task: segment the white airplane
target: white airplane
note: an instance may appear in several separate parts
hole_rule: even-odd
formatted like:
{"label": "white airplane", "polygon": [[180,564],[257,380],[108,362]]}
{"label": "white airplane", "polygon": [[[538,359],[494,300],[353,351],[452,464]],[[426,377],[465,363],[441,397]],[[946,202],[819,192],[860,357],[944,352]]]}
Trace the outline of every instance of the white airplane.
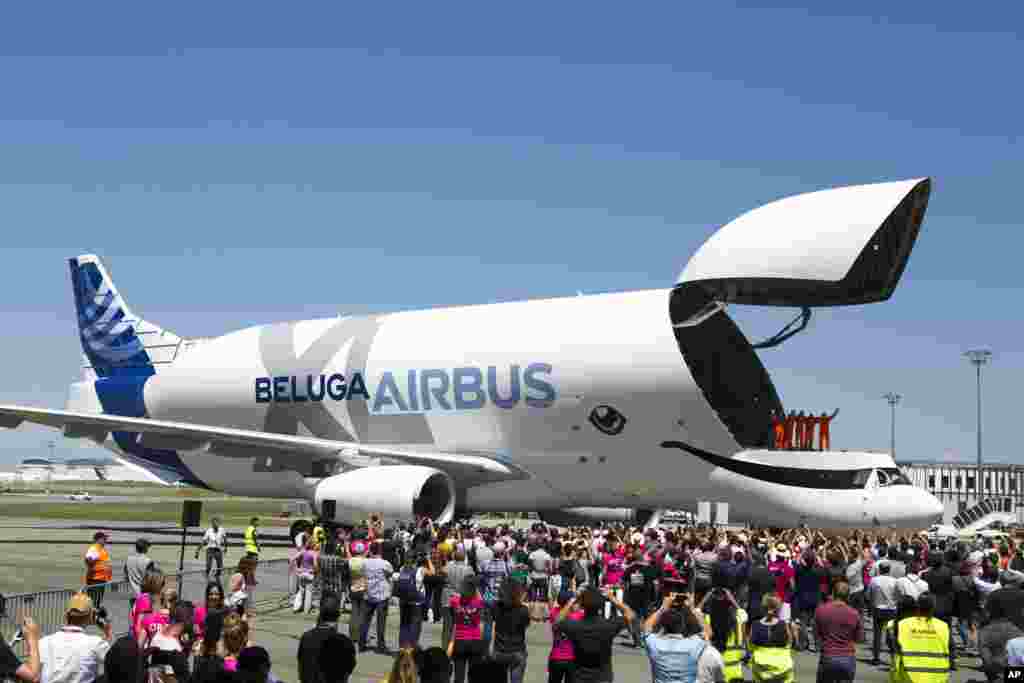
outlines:
{"label": "white airplane", "polygon": [[293,322],[254,327],[206,340],[185,340],[133,314],[96,255],[69,259],[85,363],[83,379],[71,385],[66,410],[0,405],[0,426],[13,428],[26,421],[62,429],[65,437],[93,439],[127,461],[197,485],[237,495],[308,499],[328,520],[365,515],[370,510],[406,520],[422,514],[445,523],[456,515],[487,511],[534,511],[553,524],[629,517],[643,524],[660,508],[678,508],[698,500],[728,501],[731,517],[761,524],[925,528],[942,515],[938,499],[907,482],[888,453],[772,451],[772,416],[784,408],[755,348],[777,345],[800,329],[787,329],[760,345],[751,345],[725,311],[726,303],[802,307],[804,326],[812,308],[886,301],[899,281],[921,225],[931,189],[928,178],[834,189],[785,198],[744,214],[715,233],[692,257],[675,286],[668,289]]}

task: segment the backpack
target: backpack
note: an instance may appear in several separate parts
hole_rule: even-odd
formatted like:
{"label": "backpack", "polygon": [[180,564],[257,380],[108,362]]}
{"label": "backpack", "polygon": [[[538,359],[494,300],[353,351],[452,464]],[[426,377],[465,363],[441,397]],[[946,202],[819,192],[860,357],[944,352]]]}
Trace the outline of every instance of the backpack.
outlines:
{"label": "backpack", "polygon": [[[501,588],[505,580],[509,575],[509,566],[506,560],[500,565],[504,567],[504,572],[488,571],[484,571],[485,583],[482,598],[488,604],[493,604],[497,601],[501,593]],[[494,564],[503,561],[495,559],[490,562],[486,568],[489,570]]]}
{"label": "backpack", "polygon": [[416,581],[417,567],[403,567],[400,572],[395,593],[401,603],[406,604],[419,604],[425,601],[425,596],[416,589]]}

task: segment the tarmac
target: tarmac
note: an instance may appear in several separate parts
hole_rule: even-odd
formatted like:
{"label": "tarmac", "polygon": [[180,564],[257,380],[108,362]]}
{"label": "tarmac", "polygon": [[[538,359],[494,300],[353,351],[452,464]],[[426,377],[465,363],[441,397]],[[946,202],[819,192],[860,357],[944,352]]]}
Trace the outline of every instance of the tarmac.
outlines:
{"label": "tarmac", "polygon": [[[0,521],[0,593],[5,595],[80,585],[84,571],[83,556],[91,541],[94,529],[110,529],[110,522],[86,519],[67,522],[5,518]],[[110,547],[115,579],[121,579],[123,562],[133,552],[136,539],[145,536],[155,543],[149,554],[166,573],[175,573],[180,559],[180,531],[167,535],[150,533],[146,530],[160,525],[122,523],[115,524]],[[189,537],[184,558],[184,571],[205,569],[205,559],[201,553],[199,560],[194,559],[194,552],[199,542],[198,533]],[[243,555],[241,544],[232,540],[225,561],[228,567],[234,566]],[[263,559],[288,558],[288,549],[275,545],[265,548]]]}

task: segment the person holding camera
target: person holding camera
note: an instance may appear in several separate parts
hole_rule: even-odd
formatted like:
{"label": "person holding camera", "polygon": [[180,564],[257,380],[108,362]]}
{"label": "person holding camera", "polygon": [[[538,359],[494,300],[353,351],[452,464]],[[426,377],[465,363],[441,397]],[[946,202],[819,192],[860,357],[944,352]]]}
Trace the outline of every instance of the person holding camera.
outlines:
{"label": "person holding camera", "polygon": [[[104,659],[112,641],[112,627],[104,609],[95,609],[92,599],[85,593],[73,594],[68,604],[65,615],[66,625],[59,631],[39,640],[40,678],[41,683],[91,683],[95,681],[100,663]],[[85,627],[96,624],[102,631],[102,637],[85,633]]]}
{"label": "person holding camera", "polygon": [[689,606],[685,595],[674,593],[665,597],[660,608],[649,616],[643,626],[643,643],[652,666],[653,683],[720,683],[726,680],[723,659],[718,650],[704,639],[705,628],[698,616]]}
{"label": "person holding camera", "polygon": [[[612,661],[612,645],[617,634],[626,627],[631,625],[634,618],[634,612],[616,597],[612,586],[607,586],[604,594],[592,587],[583,588],[576,597],[563,607],[558,618],[558,628],[572,644],[575,661],[574,680],[578,683],[587,683],[592,681],[606,683],[613,681]],[[622,616],[607,618],[603,615],[605,600],[610,601]],[[580,605],[585,613],[580,621],[569,620],[569,615],[576,610]]]}
{"label": "person holding camera", "polygon": [[400,615],[399,648],[414,648],[418,646],[422,629],[423,609],[426,603],[426,577],[434,576],[435,570],[430,558],[421,551],[408,554],[399,573],[395,593],[399,600]]}

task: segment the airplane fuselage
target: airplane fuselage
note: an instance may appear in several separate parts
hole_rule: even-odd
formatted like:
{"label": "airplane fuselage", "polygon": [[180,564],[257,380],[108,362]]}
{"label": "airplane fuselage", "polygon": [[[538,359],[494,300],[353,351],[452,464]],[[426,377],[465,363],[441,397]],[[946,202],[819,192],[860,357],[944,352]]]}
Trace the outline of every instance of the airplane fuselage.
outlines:
{"label": "airplane fuselage", "polygon": [[[552,509],[583,506],[649,508],[675,507],[697,500],[730,501],[734,515],[779,523],[837,523],[836,517],[870,526],[878,504],[862,489],[841,491],[763,482],[722,468],[664,443],[675,440],[728,458],[744,450],[728,430],[691,375],[672,330],[668,307],[670,290],[645,291],[286,323],[250,328],[204,342],[155,375],[134,381],[117,378],[96,380],[96,393],[104,410],[126,399],[124,392],[138,392],[149,418],[457,453],[480,454],[514,464],[529,475],[519,480],[473,485],[456,481],[460,508],[468,511]],[[295,497],[308,495],[310,477],[324,472],[303,471],[306,466],[247,452],[231,454],[181,450],[176,454],[195,478],[212,488],[240,495]],[[888,455],[860,453],[858,467],[892,466]],[[597,408],[616,412],[621,424],[605,425],[591,418]],[[791,454],[778,451],[770,455],[783,467]]]}
{"label": "airplane fuselage", "polygon": [[[87,253],[68,260],[84,362],[82,381],[72,384],[66,410],[0,404],[0,427],[14,428],[26,421],[58,428],[67,436],[100,442],[168,481],[185,481],[241,495],[306,498],[328,516],[342,508],[346,517],[377,509],[406,519],[423,514],[444,521],[461,511],[514,510],[561,512],[564,520],[597,514],[679,509],[699,500],[730,502],[733,517],[765,524],[811,524],[827,527],[891,526],[924,528],[942,513],[942,505],[926,491],[911,486],[887,453],[773,451],[773,418],[784,413],[782,401],[756,350],[780,344],[805,327],[813,308],[867,304],[888,300],[900,279],[922,223],[932,184],[927,178],[830,189],[786,197],[746,212],[716,231],[691,258],[671,289],[303,321],[254,327],[209,340],[186,340],[132,313],[97,256]],[[725,311],[730,303],[801,308],[801,324],[753,345]]]}

